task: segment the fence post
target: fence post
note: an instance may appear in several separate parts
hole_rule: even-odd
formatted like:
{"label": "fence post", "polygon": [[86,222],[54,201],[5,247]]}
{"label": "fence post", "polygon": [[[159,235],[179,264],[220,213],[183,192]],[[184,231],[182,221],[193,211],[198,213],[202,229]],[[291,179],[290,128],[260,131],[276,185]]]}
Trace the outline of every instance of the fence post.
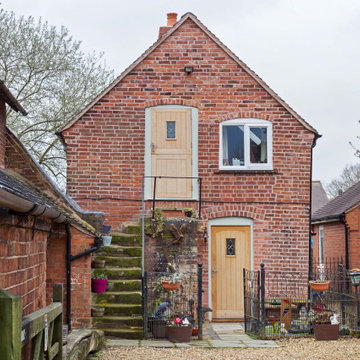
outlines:
{"label": "fence post", "polygon": [[143,321],[143,336],[146,341],[147,338],[148,323],[147,308],[147,301],[148,297],[147,290],[147,271],[144,271],[144,274],[142,278],[142,293]]}
{"label": "fence post", "polygon": [[[61,360],[62,358],[63,333],[62,329],[63,327],[63,312],[61,312],[61,313],[54,321],[54,325],[53,336],[54,338],[53,343],[58,343],[59,349],[57,354],[55,358],[57,360]],[[53,287],[53,302],[59,302],[63,305],[63,284],[61,283],[55,283]]]}
{"label": "fence post", "polygon": [[198,339],[201,340],[203,339],[202,326],[202,291],[203,293],[202,286],[202,263],[198,263]]}
{"label": "fence post", "polygon": [[21,360],[21,351],[22,347],[21,340],[22,318],[22,302],[21,297],[13,294],[4,290],[0,290],[0,354],[1,359],[14,360]]}
{"label": "fence post", "polygon": [[342,323],[344,326],[345,322],[345,305],[344,286],[344,272],[343,265],[341,264],[338,265],[339,273],[339,288],[340,296],[341,314]]}
{"label": "fence post", "polygon": [[260,325],[261,329],[263,329],[265,325],[265,271],[264,264],[262,263],[260,264],[261,270],[260,269],[261,277],[260,275],[261,281],[261,321]]}

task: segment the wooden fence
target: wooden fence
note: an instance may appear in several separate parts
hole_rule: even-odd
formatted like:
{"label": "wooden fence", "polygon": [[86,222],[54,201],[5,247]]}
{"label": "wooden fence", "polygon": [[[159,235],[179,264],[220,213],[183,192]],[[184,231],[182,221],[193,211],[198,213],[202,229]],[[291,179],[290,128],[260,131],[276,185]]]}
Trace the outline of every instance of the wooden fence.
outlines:
{"label": "wooden fence", "polygon": [[0,354],[1,359],[14,360],[26,359],[37,360],[49,359],[62,360],[62,297],[63,289],[62,284],[54,284],[53,293],[53,303],[46,307],[32,313],[22,319],[22,302],[20,297],[4,290],[0,290]]}

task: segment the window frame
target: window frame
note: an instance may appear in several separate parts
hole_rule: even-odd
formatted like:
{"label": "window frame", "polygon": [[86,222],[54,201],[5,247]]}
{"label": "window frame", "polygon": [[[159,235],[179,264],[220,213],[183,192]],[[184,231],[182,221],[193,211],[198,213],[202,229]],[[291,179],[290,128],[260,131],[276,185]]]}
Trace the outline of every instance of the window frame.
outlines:
{"label": "window frame", "polygon": [[[222,122],[219,125],[219,170],[234,170],[238,171],[251,170],[273,170],[272,151],[272,124],[270,121],[258,119],[248,118],[241,118],[237,119],[233,119]],[[240,126],[244,126],[244,165],[223,165],[223,126],[234,126],[238,125]],[[263,127],[267,128],[267,163],[250,163],[250,128],[252,127],[258,128]]]}

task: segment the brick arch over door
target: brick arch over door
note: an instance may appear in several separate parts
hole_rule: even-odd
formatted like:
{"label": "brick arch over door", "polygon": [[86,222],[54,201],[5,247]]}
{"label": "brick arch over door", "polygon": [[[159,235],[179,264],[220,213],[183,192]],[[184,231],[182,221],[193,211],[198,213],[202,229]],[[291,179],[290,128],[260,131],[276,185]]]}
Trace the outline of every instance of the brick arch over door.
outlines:
{"label": "brick arch over door", "polygon": [[264,221],[266,216],[266,210],[250,205],[226,205],[225,207],[222,205],[218,205],[216,206],[206,207],[202,212],[202,219],[203,221],[215,219],[215,218],[230,217],[249,218],[255,220]]}
{"label": "brick arch over door", "polygon": [[162,99],[157,99],[149,100],[144,102],[144,108],[165,105],[176,105],[194,107],[198,108],[199,107],[199,103],[197,101],[184,99],[174,98],[160,98]]}

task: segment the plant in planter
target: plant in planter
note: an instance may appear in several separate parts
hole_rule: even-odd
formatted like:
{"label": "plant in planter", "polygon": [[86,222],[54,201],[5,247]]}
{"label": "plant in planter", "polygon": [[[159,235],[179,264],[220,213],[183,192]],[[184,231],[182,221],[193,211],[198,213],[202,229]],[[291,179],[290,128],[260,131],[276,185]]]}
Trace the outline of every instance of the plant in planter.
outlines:
{"label": "plant in planter", "polygon": [[339,323],[337,319],[337,315],[332,311],[326,310],[320,313],[319,313],[314,317],[313,322],[313,327],[315,335],[316,340],[337,340],[339,335]]}
{"label": "plant in planter", "polygon": [[319,278],[315,280],[311,281],[309,281],[310,286],[313,291],[322,292],[327,290],[329,286],[330,282],[329,280],[325,280],[324,266],[325,265],[322,264],[318,265]]}
{"label": "plant in planter", "polygon": [[106,276],[103,272],[95,271],[94,271],[92,275],[92,291],[96,293],[101,293],[105,292],[107,283],[108,280]]}
{"label": "plant in planter", "polygon": [[197,211],[192,208],[184,208],[183,211],[185,216],[191,218],[197,219],[199,218],[198,213]]}
{"label": "plant in planter", "polygon": [[164,221],[162,215],[162,210],[158,208],[156,208],[154,212],[154,217],[155,218],[151,219],[151,224],[146,225],[144,229],[144,231],[146,235],[151,237],[152,238],[157,238],[161,236],[162,236],[164,229]]}
{"label": "plant in planter", "polygon": [[192,334],[192,330],[193,328],[187,318],[183,319],[182,320],[179,316],[175,317],[173,321],[169,322],[167,326],[167,332],[169,341],[174,342],[189,342],[191,338]]}
{"label": "plant in planter", "polygon": [[160,277],[157,281],[157,283],[162,285],[161,286],[166,290],[170,290],[174,291],[179,289],[181,285],[181,280],[184,276],[182,272],[177,271],[173,272],[175,273],[168,274],[170,275]]}
{"label": "plant in planter", "polygon": [[103,225],[103,233],[102,238],[103,242],[103,246],[110,246],[111,244],[112,236],[108,234],[110,233],[111,227],[110,225]]}

